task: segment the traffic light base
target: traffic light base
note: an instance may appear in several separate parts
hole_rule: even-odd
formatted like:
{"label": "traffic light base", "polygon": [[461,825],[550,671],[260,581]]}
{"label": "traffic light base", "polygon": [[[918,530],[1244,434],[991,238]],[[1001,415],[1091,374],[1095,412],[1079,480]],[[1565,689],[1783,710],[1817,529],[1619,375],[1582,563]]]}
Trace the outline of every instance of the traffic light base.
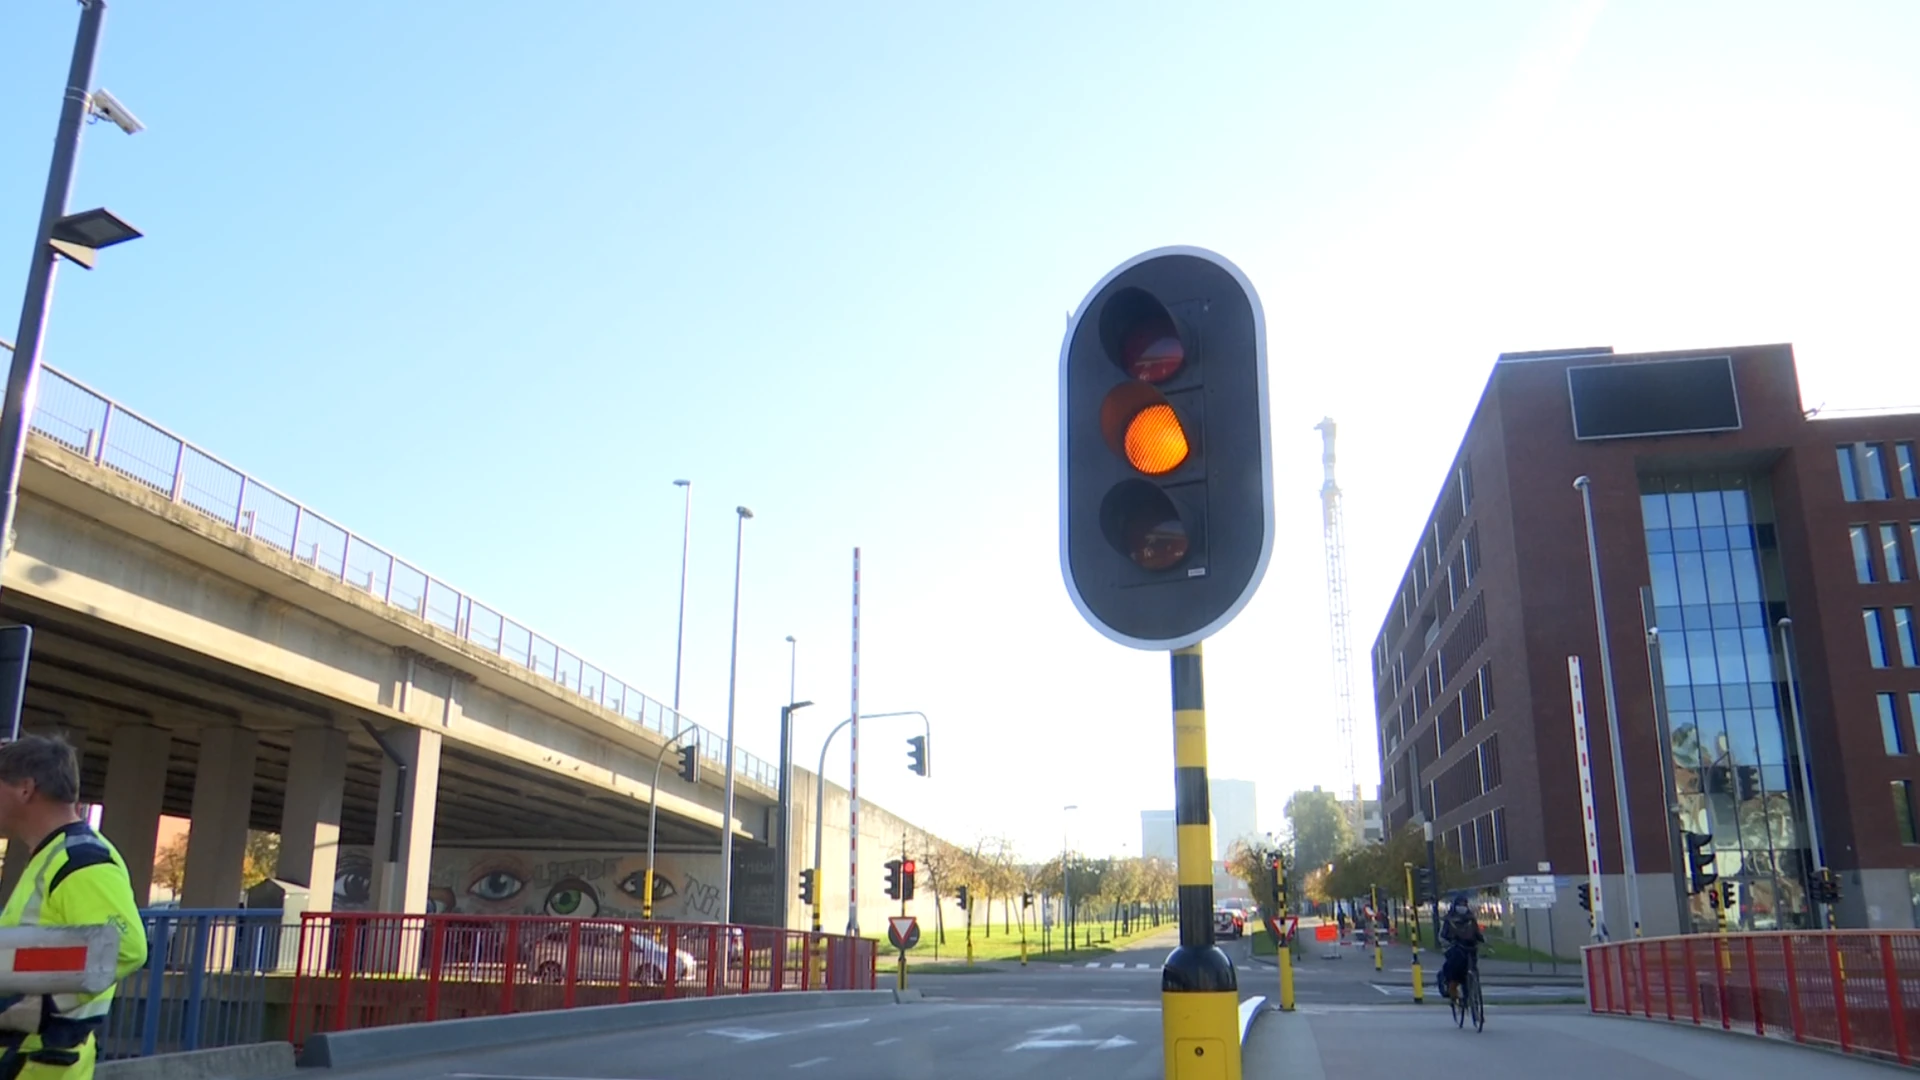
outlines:
{"label": "traffic light base", "polygon": [[1162,990],[1165,1080],[1241,1080],[1242,1072],[1237,977],[1230,959],[1216,945],[1199,948],[1181,945],[1170,953],[1163,967]]}

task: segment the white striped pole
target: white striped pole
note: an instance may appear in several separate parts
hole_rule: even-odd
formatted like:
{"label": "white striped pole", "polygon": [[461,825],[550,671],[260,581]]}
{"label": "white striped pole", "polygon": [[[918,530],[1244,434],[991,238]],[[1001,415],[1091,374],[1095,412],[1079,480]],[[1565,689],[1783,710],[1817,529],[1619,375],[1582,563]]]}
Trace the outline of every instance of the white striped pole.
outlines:
{"label": "white striped pole", "polygon": [[846,933],[851,937],[859,936],[858,905],[859,794],[859,726],[860,559],[860,549],[856,546],[853,551],[852,655],[850,709],[850,775],[849,792],[850,814],[849,837],[850,852],[849,865],[849,914]]}

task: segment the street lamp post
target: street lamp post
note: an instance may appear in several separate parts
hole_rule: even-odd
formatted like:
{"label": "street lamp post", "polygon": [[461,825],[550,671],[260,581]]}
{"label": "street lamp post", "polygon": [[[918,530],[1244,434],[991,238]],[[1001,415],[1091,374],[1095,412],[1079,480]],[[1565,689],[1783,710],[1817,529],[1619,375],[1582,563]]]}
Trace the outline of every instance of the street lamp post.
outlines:
{"label": "street lamp post", "polygon": [[647,849],[646,878],[643,887],[642,920],[651,920],[653,909],[655,858],[660,774],[666,753],[688,735],[696,735],[700,728],[689,726],[665,742],[657,754],[650,795],[649,822]]}
{"label": "street lamp post", "polygon": [[[1071,900],[1070,871],[1070,849],[1069,830],[1063,820],[1063,844],[1062,867],[1063,901],[1062,923],[1065,934],[1068,952],[1074,950],[1073,910]],[[1063,807],[1063,814],[1078,810],[1077,804],[1070,804]]]}
{"label": "street lamp post", "polygon": [[676,638],[676,651],[673,706],[677,720],[681,706],[681,681],[684,635],[684,620],[686,604],[686,589],[690,532],[691,480],[678,479],[673,482],[676,487],[684,488],[683,533],[683,544],[679,594],[679,609]]}
{"label": "street lamp post", "polygon": [[94,66],[106,8],[105,0],[81,0],[81,16],[67,79],[18,328],[0,412],[0,560],[10,551],[19,480],[39,372],[41,345],[59,258],[66,257],[90,269],[97,250],[141,235],[105,209],[67,215],[66,206],[74,178],[83,128],[89,115],[102,115],[131,135],[142,129],[138,121],[106,92],[92,92]]}
{"label": "street lamp post", "polygon": [[724,804],[722,827],[722,864],[721,917],[723,922],[731,923],[733,919],[731,900],[733,837],[733,821],[735,797],[735,717],[741,572],[745,521],[754,516],[745,506],[737,506],[736,555],[727,719]]}
{"label": "street lamp post", "polygon": [[802,708],[812,705],[811,701],[800,702],[791,700],[781,708],[780,733],[780,771],[778,781],[778,803],[779,829],[776,852],[777,878],[780,882],[781,896],[780,905],[782,928],[787,925],[788,890],[791,886],[790,863],[792,800],[791,780],[792,774],[793,714]]}
{"label": "street lamp post", "polygon": [[1637,888],[1637,870],[1634,853],[1616,697],[1616,685],[1613,677],[1610,647],[1595,536],[1589,478],[1583,474],[1573,482],[1582,499],[1604,693],[1625,887],[1627,894],[1629,918],[1634,936],[1640,936],[1642,929],[1640,899]]}

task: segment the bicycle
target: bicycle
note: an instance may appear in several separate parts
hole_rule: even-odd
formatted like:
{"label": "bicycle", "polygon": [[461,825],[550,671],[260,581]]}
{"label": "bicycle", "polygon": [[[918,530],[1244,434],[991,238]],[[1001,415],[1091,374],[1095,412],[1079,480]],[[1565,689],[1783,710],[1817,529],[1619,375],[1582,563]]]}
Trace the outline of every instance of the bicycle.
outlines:
{"label": "bicycle", "polygon": [[1450,1011],[1457,1027],[1464,1029],[1466,1021],[1471,1018],[1477,1033],[1484,1031],[1485,1009],[1481,985],[1477,970],[1478,950],[1470,954],[1468,967],[1454,995],[1449,998]]}

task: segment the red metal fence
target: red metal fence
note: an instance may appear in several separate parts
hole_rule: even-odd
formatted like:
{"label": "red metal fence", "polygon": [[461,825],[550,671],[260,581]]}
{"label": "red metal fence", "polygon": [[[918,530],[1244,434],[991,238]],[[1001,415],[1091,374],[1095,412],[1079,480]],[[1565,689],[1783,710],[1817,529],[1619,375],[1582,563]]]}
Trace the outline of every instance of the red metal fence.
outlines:
{"label": "red metal fence", "polygon": [[1678,936],[1589,946],[1584,950],[1589,1001],[1592,1012],[1706,1025],[1809,1044],[1911,1065],[1920,1046],[1920,931],[1874,932],[1837,931]]}
{"label": "red metal fence", "polygon": [[311,913],[302,918],[290,1005],[289,1039],[297,1045],[313,1033],[458,1018],[674,998],[829,989],[872,989],[876,984],[877,947],[874,941],[780,929],[712,924],[534,917],[479,918],[454,914]]}

